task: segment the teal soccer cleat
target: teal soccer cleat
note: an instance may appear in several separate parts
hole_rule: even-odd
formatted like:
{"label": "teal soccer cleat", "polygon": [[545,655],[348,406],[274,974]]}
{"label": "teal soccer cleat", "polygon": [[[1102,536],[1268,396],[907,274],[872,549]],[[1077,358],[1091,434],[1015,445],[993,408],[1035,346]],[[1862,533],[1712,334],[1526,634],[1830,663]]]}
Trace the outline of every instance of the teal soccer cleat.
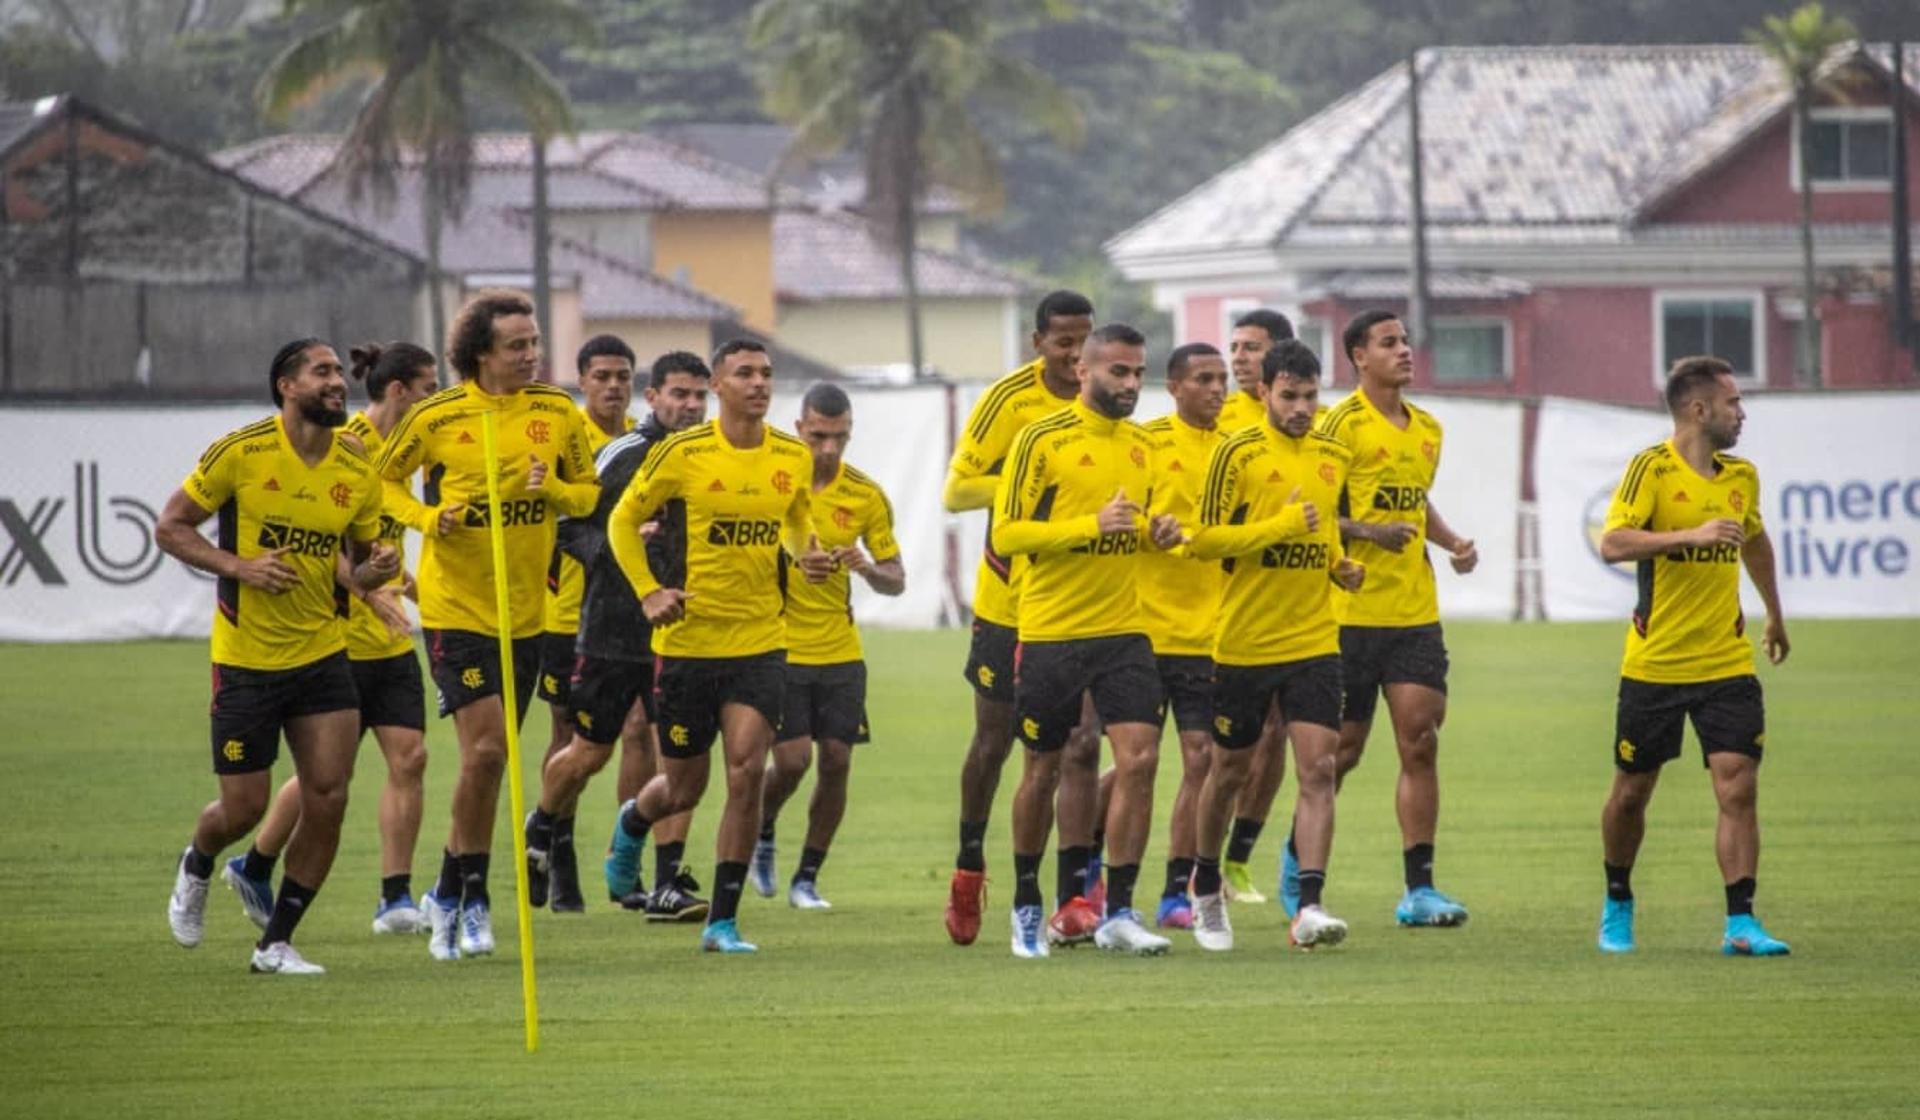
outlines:
{"label": "teal soccer cleat", "polygon": [[757,953],[757,946],[740,938],[735,920],[727,919],[709,923],[703,931],[701,945],[702,951],[726,954]]}
{"label": "teal soccer cleat", "polygon": [[1772,937],[1752,914],[1728,916],[1721,951],[1726,956],[1785,956],[1790,954],[1790,946],[1785,942]]}
{"label": "teal soccer cleat", "polygon": [[1607,899],[1604,904],[1597,942],[1599,950],[1606,953],[1621,954],[1632,952],[1636,947],[1634,932],[1635,901]]}
{"label": "teal soccer cleat", "polygon": [[1398,925],[1412,927],[1451,927],[1464,924],[1469,918],[1466,908],[1435,888],[1423,887],[1408,891],[1396,908],[1395,917]]}

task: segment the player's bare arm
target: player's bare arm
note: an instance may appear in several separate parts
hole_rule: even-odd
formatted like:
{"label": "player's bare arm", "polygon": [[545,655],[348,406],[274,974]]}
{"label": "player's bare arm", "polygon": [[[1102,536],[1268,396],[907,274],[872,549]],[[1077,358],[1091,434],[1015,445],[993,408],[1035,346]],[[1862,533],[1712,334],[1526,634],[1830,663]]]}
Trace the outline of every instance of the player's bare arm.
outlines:
{"label": "player's bare arm", "polygon": [[181,490],[176,490],[162,511],[154,534],[157,545],[169,555],[192,567],[223,578],[234,579],[256,589],[273,594],[283,593],[299,583],[298,573],[281,559],[287,550],[283,548],[270,550],[243,559],[236,554],[219,548],[202,536],[198,527],[214,515]]}
{"label": "player's bare arm", "polygon": [[1790,648],[1778,592],[1774,551],[1769,537],[1763,530],[1741,543],[1743,563],[1765,606],[1767,617],[1762,644],[1770,663],[1778,665],[1787,658]]}
{"label": "player's bare arm", "polygon": [[1430,501],[1426,511],[1426,538],[1449,553],[1451,566],[1458,574],[1468,574],[1477,566],[1478,556],[1474,540],[1460,536],[1451,528]]}
{"label": "player's bare arm", "polygon": [[[1723,518],[1707,522],[1692,529],[1661,532],[1624,527],[1609,531],[1601,538],[1600,549],[1603,560],[1610,564],[1642,561],[1685,547],[1709,547],[1723,544],[1741,546],[1745,545],[1745,532],[1739,521]],[[1772,553],[1769,544],[1767,554],[1770,562]]]}

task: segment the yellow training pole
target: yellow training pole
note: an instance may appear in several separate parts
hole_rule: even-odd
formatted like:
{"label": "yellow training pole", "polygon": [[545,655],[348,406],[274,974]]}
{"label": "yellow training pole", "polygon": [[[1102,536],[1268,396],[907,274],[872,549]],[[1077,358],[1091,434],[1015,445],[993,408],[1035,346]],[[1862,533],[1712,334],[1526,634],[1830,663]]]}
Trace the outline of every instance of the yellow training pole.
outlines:
{"label": "yellow training pole", "polygon": [[524,794],[520,767],[519,718],[515,683],[504,536],[500,513],[502,505],[497,465],[496,416],[490,409],[483,417],[483,449],[487,476],[488,522],[496,597],[496,615],[503,704],[506,723],[506,765],[510,794],[516,892],[526,1045],[529,1054],[538,1050],[539,1024],[525,838],[519,823],[524,817]]}

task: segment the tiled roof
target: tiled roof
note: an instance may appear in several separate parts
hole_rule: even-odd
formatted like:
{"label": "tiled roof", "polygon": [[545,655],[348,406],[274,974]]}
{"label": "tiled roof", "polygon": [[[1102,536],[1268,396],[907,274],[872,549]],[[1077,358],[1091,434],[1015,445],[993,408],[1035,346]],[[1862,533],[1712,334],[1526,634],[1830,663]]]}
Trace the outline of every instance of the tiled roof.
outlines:
{"label": "tiled roof", "polygon": [[[1458,300],[1493,300],[1511,298],[1531,293],[1532,285],[1524,281],[1491,273],[1442,271],[1431,274],[1428,279],[1428,293],[1432,298]],[[1405,299],[1409,289],[1409,278],[1405,270],[1385,271],[1356,271],[1337,272],[1320,281],[1311,294],[1353,299]]]}
{"label": "tiled roof", "polygon": [[[1422,52],[1421,114],[1426,204],[1431,238],[1468,240],[1510,229],[1529,239],[1610,237],[1611,229],[1633,223],[1648,205],[1699,174],[1788,107],[1788,97],[1769,62],[1756,47],[1704,46],[1445,47]],[[1387,235],[1367,227],[1404,227],[1409,211],[1408,101],[1404,67],[1395,67],[1109,242],[1106,249],[1117,261],[1140,262],[1160,256],[1265,248],[1291,238],[1323,244],[1322,231],[1366,242]],[[1908,46],[1908,82],[1920,93],[1920,45]],[[1859,56],[1850,46],[1834,54],[1829,70]],[[1864,52],[1882,66],[1891,60],[1887,49]]]}
{"label": "tiled roof", "polygon": [[[868,222],[846,215],[782,210],[774,219],[775,285],[779,297],[797,299],[900,299],[904,292],[897,253],[878,239]],[[995,266],[965,254],[921,247],[916,256],[918,285],[923,295],[937,297],[1000,297],[1016,295],[1021,286],[1017,277]]]}
{"label": "tiled roof", "polygon": [[50,111],[57,103],[52,99],[45,99],[40,102],[0,102],[0,155],[9,149],[20,139],[35,128],[40,117],[44,115],[40,110],[43,105]]}

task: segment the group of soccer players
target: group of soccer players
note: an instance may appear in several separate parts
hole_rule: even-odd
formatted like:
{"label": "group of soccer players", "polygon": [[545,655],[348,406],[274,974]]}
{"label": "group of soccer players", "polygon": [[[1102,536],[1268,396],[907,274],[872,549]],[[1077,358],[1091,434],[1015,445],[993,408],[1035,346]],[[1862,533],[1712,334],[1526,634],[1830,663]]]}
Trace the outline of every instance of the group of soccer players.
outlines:
{"label": "group of soccer players", "polygon": [[[666,353],[649,370],[646,420],[628,418],[636,357],[611,335],[591,339],[576,358],[587,407],[537,380],[541,337],[524,295],[489,290],[468,301],[448,334],[458,385],[435,393],[435,356],[405,342],[351,353],[372,404],[348,419],[345,366],[326,342],[296,339],[268,367],[276,415],[220,438],[165,507],[156,539],[170,554],[217,577],[211,730],[219,797],[204,809],[177,869],[168,915],[176,942],[199,945],[214,860],[259,825],[252,847],[221,869],[261,933],[251,961],[256,972],[321,973],[290,944],[336,852],[357,742],[370,727],[387,761],[377,933],[426,932],[436,961],[492,953],[488,872],[510,711],[523,718],[536,689],[553,713],[537,806],[524,823],[532,903],[582,910],[573,824],[586,785],[621,748],[604,879],[611,899],[660,921],[703,921],[703,949],[752,953],[736,922],[743,888],[777,894],[776,818],[811,765],[817,771],[805,842],[786,892],[795,909],[827,909],[817,879],[845,807],[852,747],[866,740],[866,669],[849,605],[853,576],[880,594],[901,594],[906,582],[886,494],[846,460],[852,403],[831,383],[807,391],[794,435],[767,424],[774,369],[763,346],[735,339],[712,356]],[[979,397],[953,455],[943,496],[949,510],[990,509],[966,677],[976,694],[945,925],[956,944],[977,939],[985,896],[987,815],[1015,738],[1025,747],[1013,811],[1012,953],[1030,959],[1077,942],[1144,956],[1170,948],[1135,908],[1164,722],[1173,715],[1182,760],[1155,926],[1190,930],[1203,950],[1232,949],[1228,901],[1261,901],[1246,867],[1293,748],[1298,794],[1276,888],[1301,948],[1339,944],[1348,928],[1324,906],[1338,787],[1360,760],[1382,694],[1401,763],[1396,793],[1407,887],[1394,913],[1402,926],[1458,926],[1468,911],[1432,883],[1447,666],[1428,542],[1465,574],[1478,554],[1428,500],[1443,445],[1440,423],[1406,400],[1413,346],[1396,315],[1368,311],[1340,339],[1359,388],[1335,408],[1320,408],[1321,362],[1276,311],[1253,312],[1235,326],[1230,358],[1204,342],[1177,347],[1164,364],[1173,413],[1142,426],[1130,418],[1150,377],[1144,337],[1121,323],[1098,327],[1085,297],[1055,291],[1036,311],[1033,359]],[[1768,605],[1766,648],[1776,662],[1788,649],[1751,465],[1724,454],[1739,434],[1739,397],[1725,363],[1691,358],[1668,381],[1675,438],[1635,458],[1617,493],[1602,552],[1640,565],[1641,591],[1621,683],[1615,786],[1603,819],[1607,888],[1600,948],[1633,949],[1631,871],[1659,766],[1679,753],[1682,719],[1692,716],[1720,799],[1719,856],[1728,884],[1727,953],[1786,953],[1751,916],[1759,833],[1753,805],[1764,718],[1736,593],[1743,563]],[[442,717],[452,716],[460,757],[440,875],[415,904],[409,874],[420,823],[426,711],[402,596],[417,600]],[[683,865],[690,816],[705,794],[716,738],[726,767],[711,902]],[[1038,872],[1058,821],[1055,911],[1048,918]],[[284,732],[297,774],[274,798],[268,775]],[[498,618],[491,537],[503,537],[508,618]],[[403,569],[405,530],[424,537],[418,576]],[[640,884],[643,843],[656,840],[655,889]]]}

